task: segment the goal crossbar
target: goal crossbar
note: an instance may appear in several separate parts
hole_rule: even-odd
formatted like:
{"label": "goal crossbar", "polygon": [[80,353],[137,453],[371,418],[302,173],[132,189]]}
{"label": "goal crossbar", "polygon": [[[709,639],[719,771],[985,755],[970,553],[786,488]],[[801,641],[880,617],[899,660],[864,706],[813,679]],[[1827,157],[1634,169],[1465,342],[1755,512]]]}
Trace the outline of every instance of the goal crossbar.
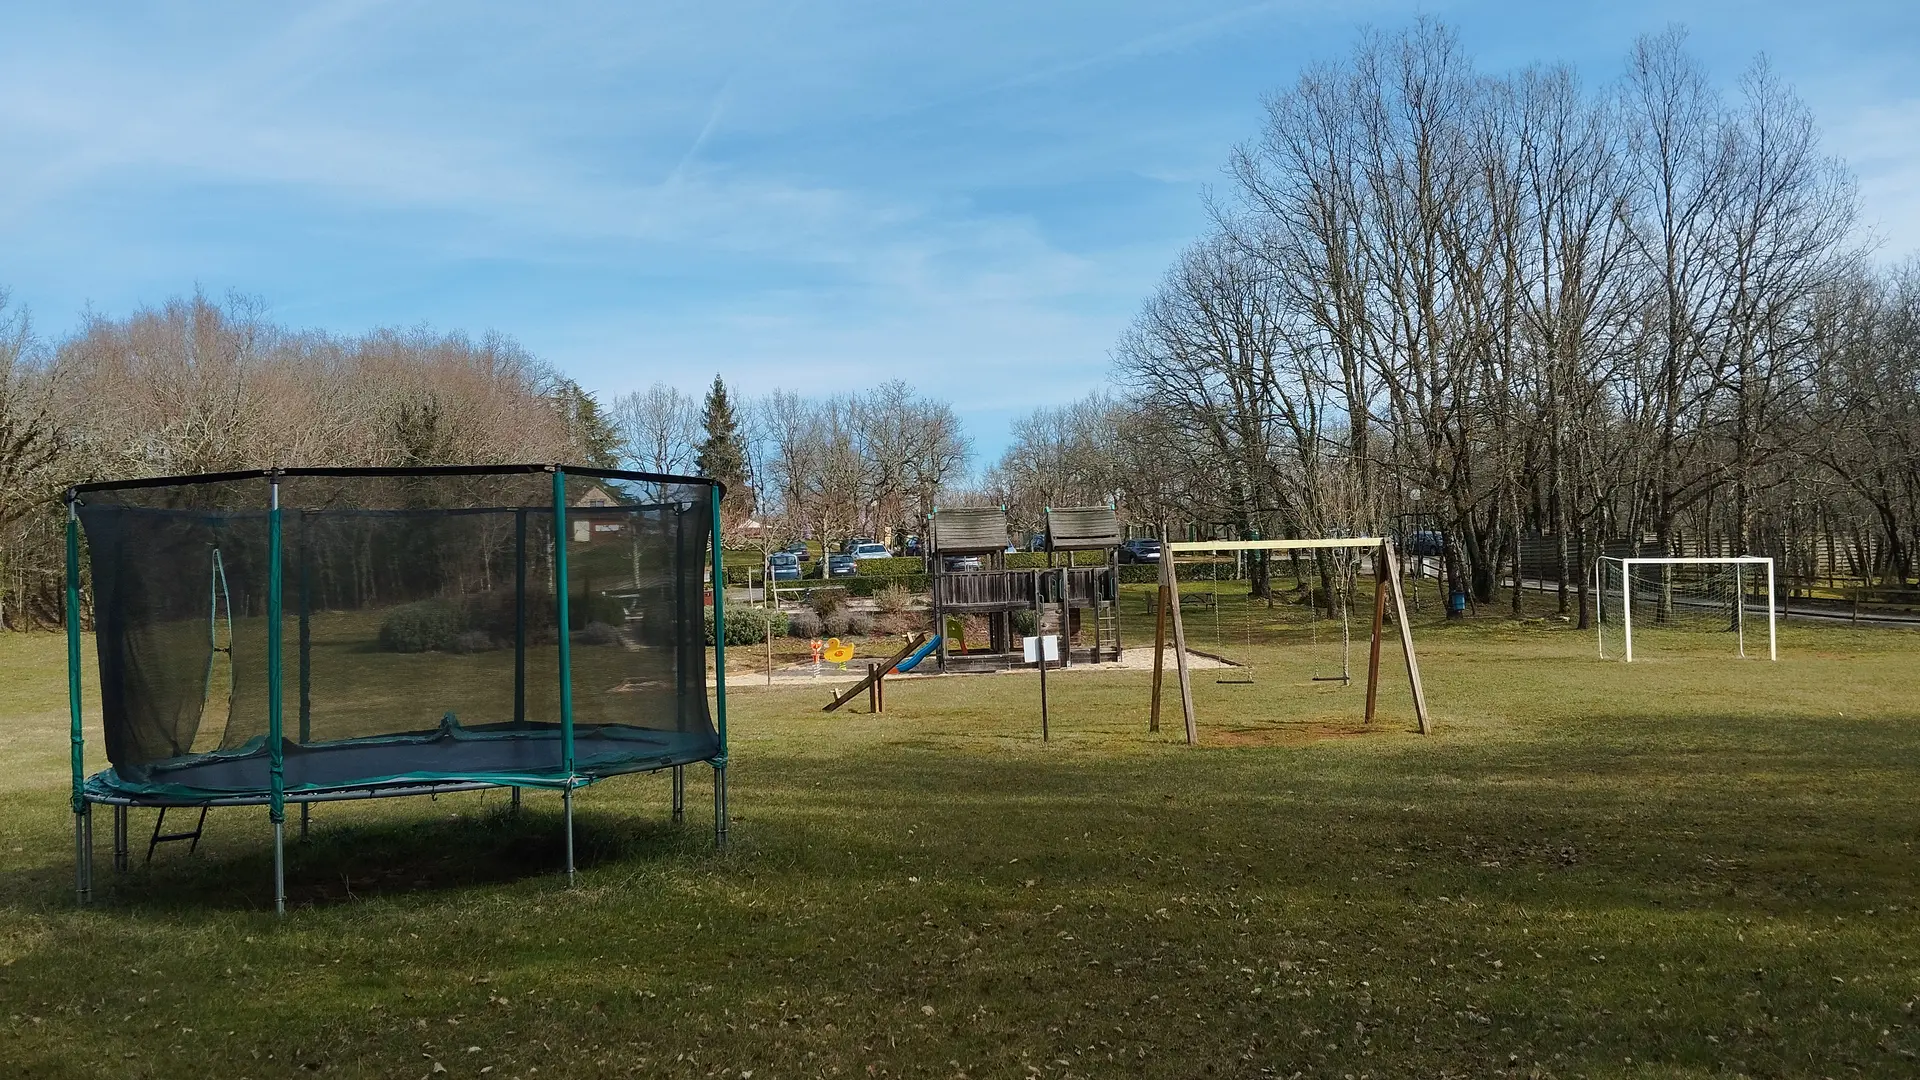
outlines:
{"label": "goal crossbar", "polygon": [[1373,551],[1375,586],[1365,711],[1365,718],[1370,723],[1375,713],[1384,625],[1388,601],[1392,602],[1398,634],[1407,669],[1419,731],[1424,735],[1432,731],[1392,542],[1379,537],[1313,539],[1173,542],[1162,545],[1157,601],[1155,646],[1149,731],[1158,731],[1165,655],[1169,644],[1173,645],[1187,743],[1197,743],[1197,724],[1181,606],[1179,574],[1175,570],[1177,556],[1184,555],[1247,551],[1276,551],[1347,548]]}
{"label": "goal crossbar", "polygon": [[1771,565],[1773,561],[1770,557],[1752,556],[1706,557],[1655,557],[1651,556],[1619,557],[1603,556],[1599,561],[1626,564],[1708,565],[1745,564],[1764,564]]}

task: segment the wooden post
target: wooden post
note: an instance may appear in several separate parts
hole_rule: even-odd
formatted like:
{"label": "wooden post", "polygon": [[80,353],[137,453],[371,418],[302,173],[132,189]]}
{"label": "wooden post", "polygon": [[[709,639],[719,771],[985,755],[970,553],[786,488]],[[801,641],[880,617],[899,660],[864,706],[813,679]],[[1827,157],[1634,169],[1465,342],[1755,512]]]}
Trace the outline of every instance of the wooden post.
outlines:
{"label": "wooden post", "polygon": [[1187,745],[1197,744],[1197,724],[1193,701],[1188,657],[1185,640],[1177,571],[1169,553],[1163,550],[1161,576],[1170,598],[1173,638]]}
{"label": "wooden post", "polygon": [[1157,587],[1156,606],[1154,659],[1149,731],[1157,733],[1160,729],[1160,709],[1164,656],[1167,637],[1167,609],[1169,593],[1165,585],[1161,584]]}
{"label": "wooden post", "polygon": [[1381,550],[1385,553],[1391,582],[1395,617],[1407,666],[1414,705],[1420,731],[1423,735],[1431,733],[1431,725],[1408,621],[1404,597],[1400,587],[1397,563],[1390,541],[1383,541]]}
{"label": "wooden post", "polygon": [[1039,661],[1040,677],[1040,696],[1043,743],[1050,741],[1047,690],[1047,665],[1044,646],[1045,635],[1036,634],[1036,649]]}
{"label": "wooden post", "polygon": [[869,662],[867,678],[867,687],[869,695],[869,714],[877,714],[880,710],[879,688],[880,676],[877,665]]}
{"label": "wooden post", "polygon": [[1382,645],[1384,616],[1386,605],[1388,585],[1388,559],[1384,545],[1376,550],[1374,571],[1375,581],[1374,611],[1371,629],[1369,663],[1365,710],[1365,721],[1370,724],[1375,715]]}

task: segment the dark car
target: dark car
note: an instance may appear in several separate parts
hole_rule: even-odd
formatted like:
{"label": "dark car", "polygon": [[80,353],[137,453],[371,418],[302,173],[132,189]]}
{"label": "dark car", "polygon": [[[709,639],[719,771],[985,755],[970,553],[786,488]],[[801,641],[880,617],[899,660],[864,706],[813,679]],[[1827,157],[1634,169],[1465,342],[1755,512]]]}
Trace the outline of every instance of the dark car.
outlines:
{"label": "dark car", "polygon": [[1405,548],[1406,553],[1413,556],[1436,556],[1444,554],[1446,547],[1445,533],[1435,530],[1418,530],[1408,535]]}
{"label": "dark car", "polygon": [[773,581],[799,580],[802,575],[799,557],[790,552],[783,551],[774,553],[768,557],[768,571]]}
{"label": "dark car", "polygon": [[791,555],[798,559],[803,560],[809,557],[809,549],[807,543],[803,541],[792,541],[780,549],[778,553]]}
{"label": "dark car", "polygon": [[1139,563],[1156,564],[1160,562],[1162,553],[1160,540],[1151,538],[1135,538],[1122,542],[1118,552],[1119,561],[1123,563]]}
{"label": "dark car", "polygon": [[826,577],[850,577],[857,575],[857,561],[852,554],[836,553],[827,556],[824,563]]}
{"label": "dark car", "polygon": [[923,553],[921,538],[917,535],[910,534],[905,539],[902,546],[902,553],[904,557],[920,557]]}

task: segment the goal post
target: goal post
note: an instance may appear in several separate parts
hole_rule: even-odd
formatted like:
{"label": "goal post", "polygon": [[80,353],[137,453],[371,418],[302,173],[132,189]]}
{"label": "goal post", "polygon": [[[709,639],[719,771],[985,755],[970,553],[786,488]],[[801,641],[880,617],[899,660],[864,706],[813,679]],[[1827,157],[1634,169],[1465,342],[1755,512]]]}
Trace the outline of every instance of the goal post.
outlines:
{"label": "goal post", "polygon": [[1431,726],[1392,541],[1379,537],[1290,540],[1201,541],[1164,543],[1161,550],[1156,605],[1156,633],[1149,731],[1158,731],[1165,653],[1172,644],[1187,743],[1197,743],[1197,725],[1177,566],[1181,556],[1335,549],[1354,550],[1372,555],[1375,584],[1369,650],[1365,719],[1371,723],[1376,706],[1385,616],[1390,601],[1407,670],[1420,734],[1430,734]]}
{"label": "goal post", "polygon": [[1764,604],[1767,659],[1777,660],[1777,610],[1773,559],[1761,556],[1691,557],[1604,557],[1595,560],[1593,578],[1596,601],[1596,633],[1600,657],[1608,658],[1611,652],[1627,663],[1649,648],[1688,649],[1709,654],[1728,652],[1747,658],[1749,620],[1758,613],[1755,602]]}

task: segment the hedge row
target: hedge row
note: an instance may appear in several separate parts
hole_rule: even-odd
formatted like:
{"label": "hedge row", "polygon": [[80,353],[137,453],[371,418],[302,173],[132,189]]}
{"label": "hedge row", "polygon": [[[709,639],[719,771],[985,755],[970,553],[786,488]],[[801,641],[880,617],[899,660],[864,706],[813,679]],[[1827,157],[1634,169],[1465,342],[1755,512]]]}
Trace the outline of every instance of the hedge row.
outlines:
{"label": "hedge row", "polygon": [[890,557],[882,559],[868,559],[856,561],[857,576],[868,577],[896,577],[910,575],[924,575],[926,571],[926,561],[918,557]]}
{"label": "hedge row", "polygon": [[[1181,562],[1175,564],[1179,581],[1186,583],[1220,581],[1237,580],[1233,562],[1223,560],[1216,562]],[[1158,583],[1160,570],[1159,564],[1124,564],[1119,567],[1120,583],[1127,584]]]}
{"label": "hedge row", "polygon": [[[1005,564],[1008,569],[1046,569],[1048,557],[1047,552],[1017,552],[1005,554]],[[1072,553],[1072,565],[1078,567],[1101,566],[1107,563],[1107,553],[1103,551],[1077,551]],[[1067,553],[1055,554],[1055,563],[1064,564],[1062,556]]]}

